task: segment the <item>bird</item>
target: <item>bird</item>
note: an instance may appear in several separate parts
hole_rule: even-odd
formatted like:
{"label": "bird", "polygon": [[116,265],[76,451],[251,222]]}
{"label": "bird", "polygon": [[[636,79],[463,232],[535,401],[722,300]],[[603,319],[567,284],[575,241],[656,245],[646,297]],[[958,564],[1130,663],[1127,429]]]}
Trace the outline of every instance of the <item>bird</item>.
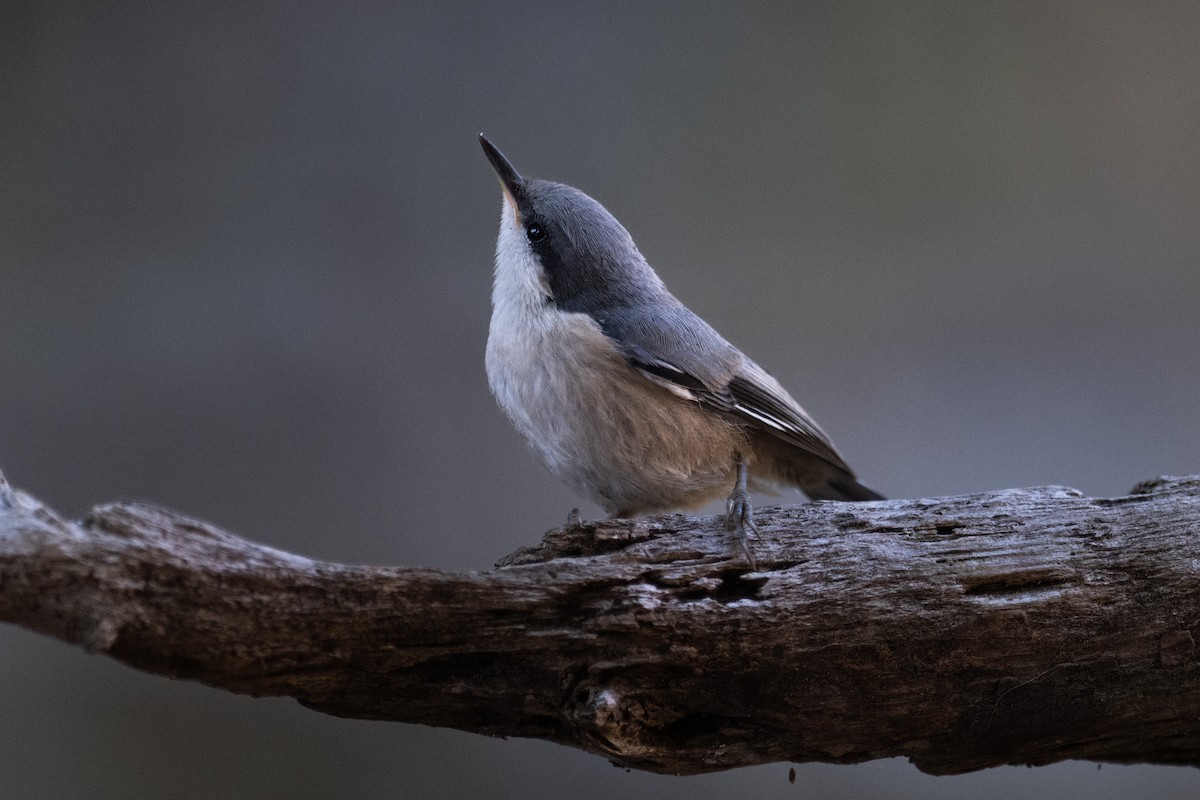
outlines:
{"label": "bird", "polygon": [[485,359],[488,384],[500,408],[550,472],[618,518],[697,507],[725,495],[727,519],[752,567],[755,562],[749,541],[758,537],[748,490],[796,487],[813,500],[871,501],[885,498],[858,479],[827,436],[778,381],[676,298],[648,263],[623,225],[596,200],[570,185],[522,176],[507,158],[482,132],[478,139],[502,187],[502,210],[495,252],[492,309]]}

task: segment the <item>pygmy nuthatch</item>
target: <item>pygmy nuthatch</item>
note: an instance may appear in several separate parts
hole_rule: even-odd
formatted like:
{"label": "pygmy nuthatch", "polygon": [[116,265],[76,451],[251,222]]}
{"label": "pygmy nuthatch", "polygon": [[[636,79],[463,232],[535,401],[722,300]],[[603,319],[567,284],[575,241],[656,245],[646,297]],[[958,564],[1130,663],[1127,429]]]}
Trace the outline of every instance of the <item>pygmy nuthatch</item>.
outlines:
{"label": "pygmy nuthatch", "polygon": [[550,471],[617,517],[696,506],[729,492],[726,512],[753,564],[746,540],[755,534],[747,487],[795,486],[813,499],[862,501],[884,499],[859,481],[818,426],[776,380],[674,297],[642,256],[625,228],[593,198],[568,185],[522,177],[505,156],[481,133],[480,142],[502,185],[503,208],[496,250],[492,316],[485,357],[489,384],[500,406]]}

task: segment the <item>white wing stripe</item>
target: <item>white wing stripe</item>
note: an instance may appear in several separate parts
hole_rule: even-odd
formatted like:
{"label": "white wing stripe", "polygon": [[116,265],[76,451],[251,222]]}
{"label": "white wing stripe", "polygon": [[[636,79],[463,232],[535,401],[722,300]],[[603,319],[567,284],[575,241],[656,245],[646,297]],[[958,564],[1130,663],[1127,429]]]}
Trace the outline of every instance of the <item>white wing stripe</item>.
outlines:
{"label": "white wing stripe", "polygon": [[690,401],[697,401],[698,399],[692,391],[660,375],[648,371],[640,368],[638,370],[641,374],[654,383],[666,389],[677,396]]}
{"label": "white wing stripe", "polygon": [[784,425],[781,421],[774,417],[768,416],[757,410],[739,403],[735,405],[736,409],[746,415],[756,419],[766,425],[782,431],[795,430],[793,426]]}

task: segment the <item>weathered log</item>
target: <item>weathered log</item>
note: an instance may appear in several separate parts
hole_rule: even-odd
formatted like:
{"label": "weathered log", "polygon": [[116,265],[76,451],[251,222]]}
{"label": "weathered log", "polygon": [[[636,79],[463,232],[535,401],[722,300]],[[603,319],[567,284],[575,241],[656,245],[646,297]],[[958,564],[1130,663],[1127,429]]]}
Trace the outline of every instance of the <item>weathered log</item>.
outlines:
{"label": "weathered log", "polygon": [[856,504],[828,503],[758,510],[757,570],[751,571],[719,519],[677,515],[567,525],[485,573],[353,566],[314,561],[249,542],[176,513],[144,504],[114,503],[72,523],[0,480],[0,619],[103,653],[134,667],[251,695],[286,695],[327,714],[453,727],[493,735],[537,737],[584,748],[622,765],[664,773],[696,773],[782,760],[849,762],[904,755],[928,773],[956,773],[1002,764],[1044,764],[1067,759],[1200,765],[1200,674],[1194,642],[1200,622],[1200,478],[1161,479],[1140,485],[1126,498],[1090,499],[1063,487],[1017,490],[948,498]]}

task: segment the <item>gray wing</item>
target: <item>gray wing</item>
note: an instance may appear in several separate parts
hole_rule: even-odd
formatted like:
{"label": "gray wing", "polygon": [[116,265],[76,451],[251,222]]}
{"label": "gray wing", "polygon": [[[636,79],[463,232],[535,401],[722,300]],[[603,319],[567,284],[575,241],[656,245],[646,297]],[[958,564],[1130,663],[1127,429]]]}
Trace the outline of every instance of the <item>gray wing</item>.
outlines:
{"label": "gray wing", "polygon": [[848,473],[852,472],[835,450],[829,439],[777,381],[724,339],[708,324],[672,297],[674,302],[665,307],[627,307],[604,315],[596,320],[629,363],[649,379],[676,394],[736,417],[754,428],[767,432],[811,454]]}

